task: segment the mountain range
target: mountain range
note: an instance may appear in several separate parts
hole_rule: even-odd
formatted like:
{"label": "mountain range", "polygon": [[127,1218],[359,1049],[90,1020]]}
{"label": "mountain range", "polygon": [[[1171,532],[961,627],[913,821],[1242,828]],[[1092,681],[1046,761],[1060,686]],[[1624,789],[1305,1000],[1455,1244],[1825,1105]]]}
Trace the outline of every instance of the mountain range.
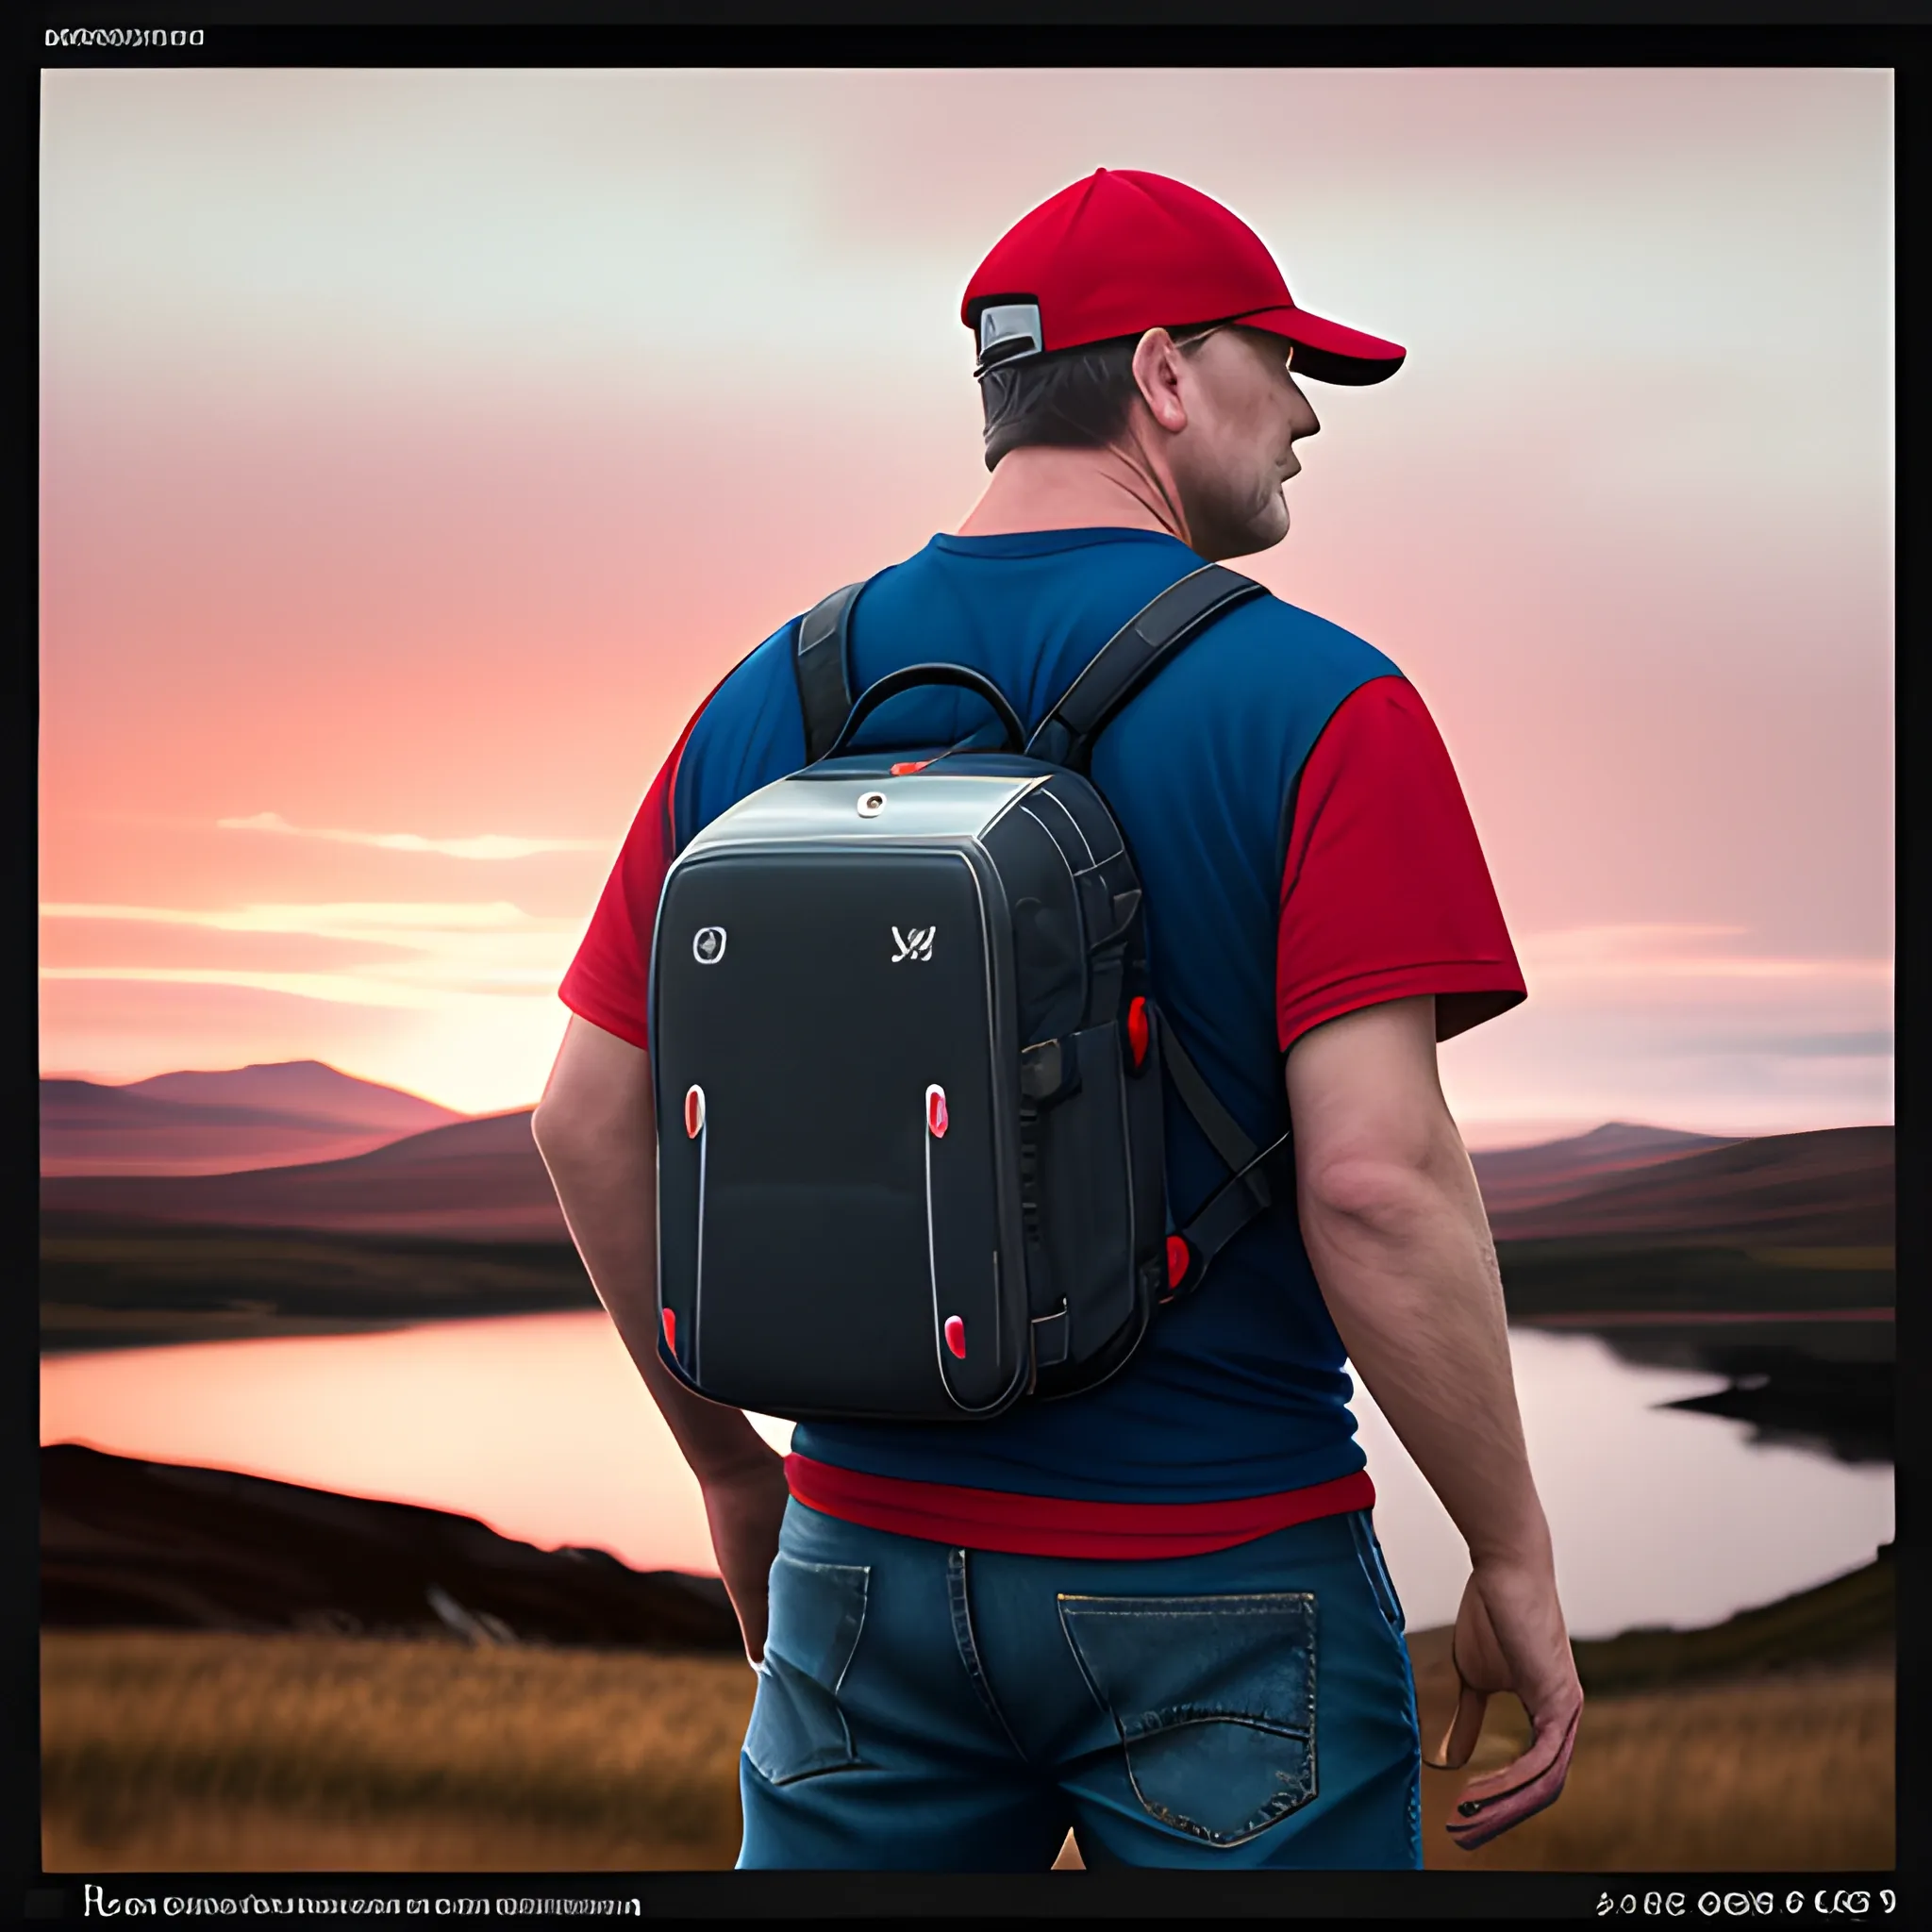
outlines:
{"label": "mountain range", "polygon": [[[473,1119],[309,1061],[218,1073],[170,1074],[120,1089],[70,1080],[42,1080],[42,1207],[58,1220],[264,1228],[463,1241],[565,1242],[569,1235],[531,1135],[529,1108]],[[1598,1239],[1747,1242],[1799,1247],[1888,1247],[1893,1240],[1893,1129],[1883,1125],[1736,1140],[1613,1122],[1585,1133],[1528,1147],[1476,1153],[1473,1163],[1499,1242]],[[227,1146],[241,1166],[210,1167],[216,1146]]]}

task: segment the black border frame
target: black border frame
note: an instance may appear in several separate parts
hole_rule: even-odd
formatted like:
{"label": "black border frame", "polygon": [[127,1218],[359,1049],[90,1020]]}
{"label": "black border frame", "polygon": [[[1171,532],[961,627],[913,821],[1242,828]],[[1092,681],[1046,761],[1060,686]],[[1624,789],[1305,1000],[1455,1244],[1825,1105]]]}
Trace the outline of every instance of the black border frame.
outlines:
{"label": "black border frame", "polygon": [[[1001,0],[920,8],[917,25],[886,0],[809,7],[771,0],[613,4],[421,0],[392,8],[255,0],[96,0],[30,12],[12,88],[15,343],[37,341],[39,77],[42,68],[93,66],[1822,66],[1891,69],[1896,129],[1895,284],[1902,296],[1926,246],[1924,196],[1932,100],[1932,26],[1923,0],[1580,1],[1562,8],[1524,0]],[[18,1876],[0,1900],[34,1918],[81,1915],[88,1882],[105,1898],[636,1899],[641,1916],[1459,1917],[1624,1916],[1618,1902],[1682,1892],[1684,1918],[1724,1916],[1724,1895],[1765,1892],[1841,1917],[1864,1892],[1870,1917],[1887,1916],[1876,1893],[1890,1888],[1901,1914],[1932,1863],[1932,1838],[1907,1828],[1927,1814],[1924,1750],[1917,1724],[1932,1690],[1932,1586],[1916,1514],[1932,1407],[1927,1315],[1914,1295],[1901,1294],[1898,1320],[1899,1824],[1897,1874],[1197,1874],[1091,1872],[1082,1878],[900,1874],[51,1874],[40,1871],[38,1618],[38,1321],[34,1299],[19,1291],[4,1299],[8,1481],[0,1485],[0,1870]],[[1919,461],[1932,414],[1911,351],[1924,335],[1908,301],[1897,303],[1897,1086],[1900,1244],[1906,1279],[1919,1280],[1926,1259],[1925,1026],[1908,999],[1932,966],[1932,917],[1924,883],[1929,798],[1909,752],[1932,737],[1924,646],[1926,500]],[[17,520],[8,704],[16,824],[36,824],[38,711],[37,513]],[[38,507],[38,361],[16,350],[8,416],[24,506]],[[13,1006],[24,1111],[38,1076],[36,944],[29,899]],[[200,48],[49,48],[48,31],[83,26],[202,28]],[[37,1278],[38,1186],[24,1161],[8,1175],[5,1226],[23,1281]]]}

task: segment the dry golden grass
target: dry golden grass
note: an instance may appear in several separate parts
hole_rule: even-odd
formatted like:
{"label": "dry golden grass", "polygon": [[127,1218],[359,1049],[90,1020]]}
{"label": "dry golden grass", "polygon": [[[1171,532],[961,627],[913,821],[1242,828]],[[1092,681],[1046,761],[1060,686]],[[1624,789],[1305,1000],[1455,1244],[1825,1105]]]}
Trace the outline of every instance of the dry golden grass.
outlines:
{"label": "dry golden grass", "polygon": [[[739,1658],[516,1648],[474,1650],[444,1642],[119,1631],[43,1636],[44,1858],[48,1871],[508,1871],[724,1868],[738,1842],[737,1752],[756,1686]],[[1459,1852],[1441,1829],[1469,1774],[1424,1774],[1424,1848],[1431,1867],[1592,1871],[1885,1869],[1893,1863],[1893,1673],[1870,1664],[1590,1701],[1566,1792],[1557,1806],[1475,1855]],[[1442,1668],[1424,1636],[1417,1675],[1425,1740],[1439,1742],[1448,1714]],[[1497,1699],[1472,1771],[1507,1760],[1522,1731],[1521,1707]]]}
{"label": "dry golden grass", "polygon": [[472,1650],[452,1643],[311,1636],[252,1637],[208,1633],[55,1631],[42,1634],[43,1857],[45,1870],[563,1870],[729,1867],[738,1848],[737,1757],[756,1684],[742,1658],[517,1648]]}
{"label": "dry golden grass", "polygon": [[[1469,1778],[1510,1761],[1528,1740],[1526,1718],[1513,1697],[1494,1700],[1471,1764],[1457,1773],[1423,1772],[1424,1861],[1429,1870],[1526,1870],[1603,1873],[1658,1871],[1873,1871],[1894,1865],[1894,1674],[1889,1666],[1867,1666],[1695,1689],[1594,1698],[1587,1703],[1564,1793],[1557,1804],[1475,1853],[1460,1850],[1444,1827]],[[1451,1706],[1419,1671],[1420,1711],[1424,1743],[1432,1753],[1441,1743]],[[1055,1869],[1082,1870],[1077,1847],[1069,1841]]]}
{"label": "dry golden grass", "polygon": [[[1445,1834],[1453,1805],[1472,1774],[1506,1764],[1527,1741],[1527,1722],[1513,1697],[1495,1700],[1472,1764],[1459,1773],[1424,1772],[1423,1807],[1424,1858],[1428,1868],[1605,1872],[1882,1870],[1894,1865],[1894,1671],[1888,1665],[1871,1664],[1587,1700],[1565,1792],[1556,1805],[1479,1851],[1464,1853]],[[1423,1736],[1431,1754],[1439,1746],[1450,1714],[1449,1698],[1418,1673]]]}

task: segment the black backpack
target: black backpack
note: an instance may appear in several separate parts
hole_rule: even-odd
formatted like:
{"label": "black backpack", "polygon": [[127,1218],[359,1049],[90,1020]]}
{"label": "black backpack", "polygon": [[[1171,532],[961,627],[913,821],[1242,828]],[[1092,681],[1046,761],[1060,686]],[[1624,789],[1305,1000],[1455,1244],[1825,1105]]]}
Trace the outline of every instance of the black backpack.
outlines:
{"label": "black backpack", "polygon": [[[1007,697],[975,670],[913,664],[849,697],[846,637],[857,584],[830,596],[801,620],[794,661],[811,763],[742,799],[696,835],[669,869],[652,950],[649,1021],[658,1132],[658,1278],[663,1342],[689,1385],[720,1403],[791,1419],[964,1420],[995,1416],[1024,1396],[1064,1396],[1106,1380],[1130,1357],[1158,1303],[1197,1290],[1214,1256],[1251,1220],[1293,1190],[1289,1136],[1258,1150],[1208,1088],[1149,996],[1140,882],[1113,816],[1086,774],[1095,736],[1173,654],[1262,586],[1212,564],[1183,577],[1130,620],[1090,662],[1029,741]],[[976,691],[998,714],[1005,748],[976,748],[984,731],[933,756],[842,755],[860,722],[890,696],[926,683]],[[1164,1077],[1231,1172],[1186,1226],[1169,1229],[1161,1148]]]}

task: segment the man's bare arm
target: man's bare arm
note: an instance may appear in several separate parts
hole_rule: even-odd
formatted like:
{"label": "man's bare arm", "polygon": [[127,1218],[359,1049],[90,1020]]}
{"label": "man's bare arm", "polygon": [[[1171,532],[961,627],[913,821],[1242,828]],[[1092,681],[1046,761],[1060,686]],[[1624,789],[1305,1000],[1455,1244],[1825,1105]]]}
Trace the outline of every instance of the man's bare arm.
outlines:
{"label": "man's bare arm", "polygon": [[1536,1737],[1521,1759],[1469,1787],[1455,1835],[1471,1849],[1553,1800],[1562,1787],[1582,1697],[1557,1592],[1550,1534],[1528,1465],[1511,1370],[1501,1286],[1486,1215],[1468,1156],[1440,1090],[1431,997],[1378,1004],[1310,1030],[1290,1050],[1286,1076],[1295,1135],[1299,1211],[1306,1246],[1330,1312],[1357,1371],[1469,1544],[1473,1572],[1457,1621],[1454,1654],[1466,1684],[1443,1752],[1447,1763],[1463,1764],[1474,1747],[1489,1692],[1513,1690],[1528,1711]]}
{"label": "man's bare arm", "polygon": [[629,1043],[573,1015],[532,1125],[572,1235],[600,1298],[703,1490],[715,1552],[754,1662],[762,1655],[766,1620],[766,1587],[787,1493],[780,1460],[741,1412],[692,1394],[665,1366],[658,1353],[656,1237],[656,1127],[649,1058]]}

